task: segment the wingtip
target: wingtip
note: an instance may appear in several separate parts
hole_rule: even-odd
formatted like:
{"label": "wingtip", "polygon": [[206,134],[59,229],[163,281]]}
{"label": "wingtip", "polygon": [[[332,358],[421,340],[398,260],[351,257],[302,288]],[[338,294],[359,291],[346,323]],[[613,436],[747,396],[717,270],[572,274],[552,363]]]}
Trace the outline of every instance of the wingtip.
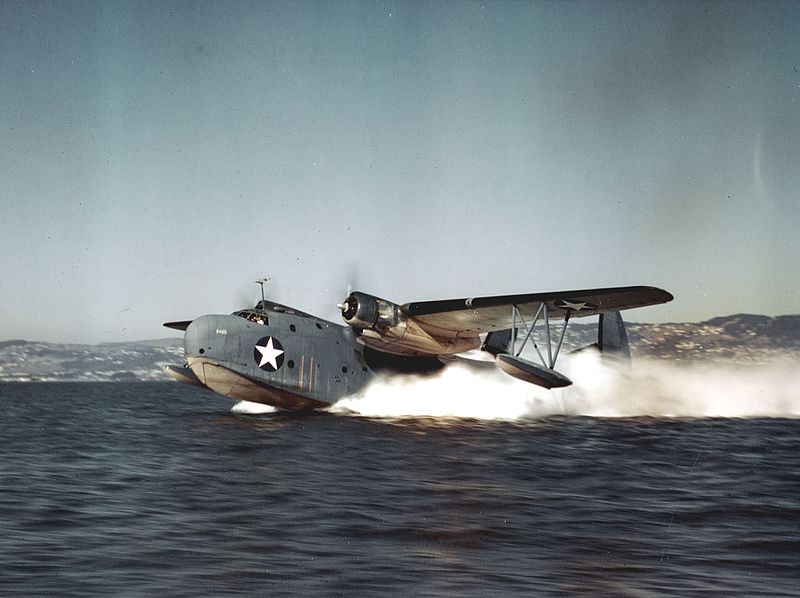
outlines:
{"label": "wingtip", "polygon": [[671,293],[663,289],[657,289],[661,292],[663,299],[663,303],[667,303],[674,300],[674,295]]}

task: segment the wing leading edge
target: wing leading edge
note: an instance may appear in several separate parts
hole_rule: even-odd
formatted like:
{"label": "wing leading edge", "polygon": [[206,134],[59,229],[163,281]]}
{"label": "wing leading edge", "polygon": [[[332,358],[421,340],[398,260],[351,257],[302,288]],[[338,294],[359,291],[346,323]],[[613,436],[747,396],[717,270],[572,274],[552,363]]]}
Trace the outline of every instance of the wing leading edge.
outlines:
{"label": "wing leading edge", "polygon": [[550,320],[563,319],[569,312],[570,318],[589,316],[609,312],[636,308],[665,303],[674,299],[671,294],[659,288],[646,286],[621,287],[471,298],[406,303],[399,308],[403,313],[417,322],[424,328],[470,336],[493,331],[503,330],[512,327],[512,307],[516,306],[521,313],[534,315],[542,304],[546,304]]}

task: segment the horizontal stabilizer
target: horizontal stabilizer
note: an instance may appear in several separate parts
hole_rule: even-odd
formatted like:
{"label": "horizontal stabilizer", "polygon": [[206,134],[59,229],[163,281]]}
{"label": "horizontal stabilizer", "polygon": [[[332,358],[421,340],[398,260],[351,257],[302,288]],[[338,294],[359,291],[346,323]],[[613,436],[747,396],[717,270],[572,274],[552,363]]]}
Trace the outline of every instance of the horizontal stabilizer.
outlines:
{"label": "horizontal stabilizer", "polygon": [[193,321],[189,320],[190,321],[182,321],[168,322],[163,324],[163,326],[174,329],[179,330],[185,331],[191,323]]}
{"label": "horizontal stabilizer", "polygon": [[516,378],[548,389],[568,386],[572,384],[571,380],[554,370],[518,357],[503,353],[496,356],[496,362],[499,368],[506,373]]}
{"label": "horizontal stabilizer", "polygon": [[506,329],[504,330],[489,332],[480,348],[495,356],[501,353],[504,353],[509,350],[512,337],[512,329]]}
{"label": "horizontal stabilizer", "polygon": [[569,354],[572,355],[589,351],[599,351],[598,343],[595,343],[588,345],[569,351]]}

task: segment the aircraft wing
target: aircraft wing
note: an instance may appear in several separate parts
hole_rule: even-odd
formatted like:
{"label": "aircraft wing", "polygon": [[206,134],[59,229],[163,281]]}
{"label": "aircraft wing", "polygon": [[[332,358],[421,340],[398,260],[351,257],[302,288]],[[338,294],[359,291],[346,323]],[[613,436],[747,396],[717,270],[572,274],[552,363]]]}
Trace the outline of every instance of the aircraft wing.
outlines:
{"label": "aircraft wing", "polygon": [[636,308],[669,302],[674,298],[670,293],[658,288],[646,286],[621,287],[498,296],[404,303],[400,308],[405,315],[414,320],[423,328],[430,331],[444,331],[472,336],[482,333],[512,328],[512,306],[516,306],[521,313],[532,315],[536,313],[542,303],[546,303],[550,319],[563,319],[568,312],[571,318],[595,315],[607,312]]}

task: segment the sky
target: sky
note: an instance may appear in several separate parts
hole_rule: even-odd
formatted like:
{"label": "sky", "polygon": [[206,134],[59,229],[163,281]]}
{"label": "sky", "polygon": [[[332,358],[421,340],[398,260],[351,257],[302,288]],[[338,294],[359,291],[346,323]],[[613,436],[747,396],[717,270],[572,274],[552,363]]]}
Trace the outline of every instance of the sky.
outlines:
{"label": "sky", "polygon": [[800,313],[800,3],[794,2],[38,2],[5,0],[0,8],[0,338],[89,343],[175,336],[160,323],[251,306],[260,295],[255,279],[271,277],[266,293],[273,299],[339,322],[336,306],[350,286],[396,302],[642,284],[665,288],[676,296],[671,304],[626,313],[629,321],[696,321],[739,312],[773,315]]}

